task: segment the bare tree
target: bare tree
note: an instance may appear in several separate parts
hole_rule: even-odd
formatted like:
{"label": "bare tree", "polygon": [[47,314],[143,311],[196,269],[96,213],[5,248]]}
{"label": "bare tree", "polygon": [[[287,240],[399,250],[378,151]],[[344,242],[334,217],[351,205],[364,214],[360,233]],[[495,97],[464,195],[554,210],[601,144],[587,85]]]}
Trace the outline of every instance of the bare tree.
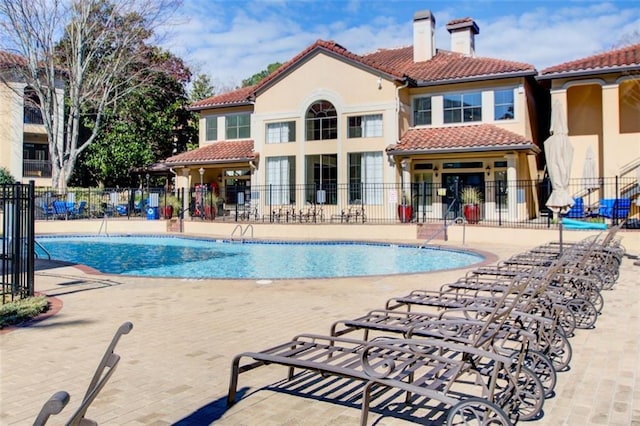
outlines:
{"label": "bare tree", "polygon": [[[0,39],[4,50],[21,55],[26,60],[12,70],[14,79],[16,72],[37,96],[49,142],[50,157],[52,164],[52,185],[63,191],[71,177],[79,154],[93,142],[98,134],[103,114],[106,108],[114,108],[118,101],[147,82],[144,61],[145,55],[140,55],[144,43],[177,7],[177,0],[129,0],[125,2],[104,0],[0,0]],[[81,136],[81,125],[89,122],[90,133]]]}

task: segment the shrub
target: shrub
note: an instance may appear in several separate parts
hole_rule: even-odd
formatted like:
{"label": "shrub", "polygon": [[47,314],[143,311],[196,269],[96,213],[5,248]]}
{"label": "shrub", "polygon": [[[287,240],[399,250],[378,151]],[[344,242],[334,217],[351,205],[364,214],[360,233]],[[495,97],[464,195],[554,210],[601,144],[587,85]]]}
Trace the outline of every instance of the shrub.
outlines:
{"label": "shrub", "polygon": [[0,306],[0,329],[9,325],[18,324],[34,317],[48,309],[48,302],[46,296],[35,296],[6,303]]}
{"label": "shrub", "polygon": [[0,167],[0,184],[11,184],[15,183],[15,180],[9,171],[4,167]]}

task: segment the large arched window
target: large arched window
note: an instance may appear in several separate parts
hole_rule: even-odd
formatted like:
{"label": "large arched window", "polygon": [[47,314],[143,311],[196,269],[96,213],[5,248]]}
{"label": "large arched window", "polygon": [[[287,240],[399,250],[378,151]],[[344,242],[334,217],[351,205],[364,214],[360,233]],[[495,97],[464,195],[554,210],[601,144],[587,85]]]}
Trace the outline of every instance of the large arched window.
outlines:
{"label": "large arched window", "polygon": [[40,101],[34,89],[30,87],[26,87],[24,90],[24,124],[44,124],[43,119],[40,108]]}
{"label": "large arched window", "polygon": [[337,139],[337,114],[334,106],[329,101],[318,101],[311,105],[306,114],[306,140],[318,140]]}

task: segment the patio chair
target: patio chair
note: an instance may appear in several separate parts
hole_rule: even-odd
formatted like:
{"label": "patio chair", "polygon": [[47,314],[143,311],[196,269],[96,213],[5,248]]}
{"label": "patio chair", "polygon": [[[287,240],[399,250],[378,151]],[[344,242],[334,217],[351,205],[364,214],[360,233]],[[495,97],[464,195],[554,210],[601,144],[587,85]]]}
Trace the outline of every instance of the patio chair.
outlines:
{"label": "patio chair", "polygon": [[87,201],[82,200],[77,206],[73,203],[68,202],[66,203],[67,209],[67,213],[68,217],[73,218],[80,218],[86,215],[85,211],[86,209]]}
{"label": "patio chair", "polygon": [[[589,275],[586,259],[590,256],[591,251],[583,251],[576,254],[569,252],[567,257],[568,261],[563,265],[562,270],[556,272],[554,279],[549,286],[545,296],[552,305],[558,305],[565,308],[562,321],[563,326],[569,335],[573,332],[573,328],[587,329],[593,327],[605,301],[600,293],[602,283],[596,275]],[[489,281],[501,277],[515,276],[539,268],[546,268],[549,263],[554,261],[552,256],[543,256],[533,259],[527,255],[522,259],[516,256],[499,263],[497,266],[476,268],[468,273],[465,279],[473,283],[478,282],[481,277],[488,277]],[[588,266],[593,268],[597,265],[592,264]]]}
{"label": "patio chair", "polygon": [[598,215],[601,217],[618,220],[627,218],[629,214],[631,205],[631,198],[617,198],[615,199],[602,199],[599,206]]}
{"label": "patio chair", "polygon": [[574,198],[574,204],[568,212],[564,216],[568,218],[574,218],[572,219],[582,218],[586,217],[586,215],[583,198]]}
{"label": "patio chair", "polygon": [[66,202],[61,200],[55,200],[52,204],[55,216],[59,219],[63,218],[66,219],[68,218],[68,212],[66,204]]}
{"label": "patio chair", "polygon": [[52,206],[49,206],[46,202],[42,202],[41,208],[44,216],[45,220],[47,220],[51,217],[55,217],[55,211]]}
{"label": "patio chair", "polygon": [[[404,311],[376,309],[359,318],[336,321],[331,327],[331,335],[336,336],[350,335],[357,331],[363,331],[363,340],[369,340],[380,333],[386,334],[391,333],[399,334],[405,338],[436,338],[461,343],[469,343],[470,337],[482,323],[481,319],[490,314],[490,308],[463,308],[440,311]],[[554,327],[551,319],[525,313],[514,310],[504,321],[498,335],[484,349],[490,351],[494,350],[499,354],[511,357],[516,362],[526,362],[527,367],[535,372],[545,391],[545,397],[552,395],[555,387],[557,368],[564,368],[569,362],[555,364],[549,355],[552,348],[544,331]],[[523,420],[528,416],[521,412],[519,417]],[[571,354],[571,347],[567,340],[569,346],[568,353]],[[538,414],[531,411],[532,416]]]}
{"label": "patio chair", "polygon": [[522,405],[535,405],[535,409],[541,408],[544,399],[542,386],[534,373],[526,367],[516,364],[511,358],[483,349],[486,342],[490,342],[500,332],[502,319],[509,315],[527,286],[519,280],[513,280],[501,299],[483,320],[474,323],[474,331],[465,344],[441,339],[417,338],[406,339],[390,338],[379,338],[369,341],[341,337],[304,334],[295,337],[290,341],[259,352],[246,352],[238,355],[233,359],[227,405],[232,406],[235,402],[239,375],[264,365],[275,364],[289,367],[289,379],[293,378],[296,369],[318,372],[323,375],[344,377],[362,382],[361,424],[366,425],[373,390],[377,388],[397,389],[407,392],[407,403],[414,394],[451,406],[446,423],[451,424],[471,413],[487,422],[490,418],[505,424],[517,419]]}
{"label": "patio chair", "polygon": [[[96,370],[81,402],[79,406],[70,418],[66,425],[97,425],[95,421],[85,418],[85,415],[91,404],[113,374],[120,360],[120,356],[114,352],[116,346],[121,336],[130,332],[133,327],[132,322],[124,322],[117,330],[106,350]],[[70,396],[66,391],[60,391],[52,395],[42,408],[33,424],[39,426],[45,425],[50,416],[61,412],[69,402]]]}
{"label": "patio chair", "polygon": [[[332,332],[342,335],[350,328],[388,330],[388,326],[398,333],[410,325],[430,317],[440,318],[446,312],[454,311],[472,313],[466,318],[476,318],[477,313],[487,309],[505,289],[504,277],[482,279],[478,276],[464,277],[452,283],[445,284],[437,291],[414,290],[406,296],[389,299],[385,310],[376,310],[356,320],[337,322],[332,328]],[[513,278],[527,279],[530,289],[523,295],[521,303],[513,310],[516,317],[511,321],[521,324],[529,324],[526,329],[535,331],[532,349],[541,352],[551,360],[557,370],[565,369],[571,357],[571,350],[560,322],[563,318],[563,311],[568,311],[565,315],[573,315],[565,308],[554,308],[552,303],[546,299],[546,292],[562,265],[560,263],[539,276],[531,275],[512,274]],[[406,314],[397,311],[400,308],[406,309]],[[572,321],[568,328],[571,332],[574,326]]]}

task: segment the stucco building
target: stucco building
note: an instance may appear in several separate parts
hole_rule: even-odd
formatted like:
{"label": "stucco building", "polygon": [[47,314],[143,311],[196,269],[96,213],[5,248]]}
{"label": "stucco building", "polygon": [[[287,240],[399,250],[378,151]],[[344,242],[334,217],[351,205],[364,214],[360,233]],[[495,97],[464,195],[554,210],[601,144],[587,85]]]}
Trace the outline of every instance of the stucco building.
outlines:
{"label": "stucco building", "polygon": [[[595,156],[598,177],[622,177],[629,184],[619,190],[624,197],[637,197],[637,181],[633,183],[633,178],[640,175],[640,43],[559,64],[541,70],[538,79],[550,91],[553,102],[559,101],[562,106],[574,152],[571,176],[581,179],[586,156]],[[611,197],[612,186],[594,195],[594,199]]]}
{"label": "stucco building", "polygon": [[[167,158],[166,163],[178,174],[177,186],[194,187],[203,172],[203,182],[213,182],[214,186],[245,186],[253,204],[261,210],[280,205],[301,209],[310,204],[323,204],[325,217],[333,217],[353,205],[362,206],[379,217],[395,218],[397,205],[410,196],[418,217],[440,219],[458,191],[465,186],[478,187],[485,202],[484,217],[491,217],[503,210],[524,220],[535,215],[539,206],[536,190],[512,187],[518,180],[538,179],[540,169],[537,158],[548,128],[548,92],[536,81],[537,71],[531,64],[475,56],[475,41],[480,29],[470,17],[447,23],[451,46],[450,50],[435,49],[435,17],[427,10],[413,16],[413,46],[379,50],[363,55],[355,54],[333,41],[317,40],[258,84],[196,102],[190,107],[200,113],[200,149]],[[231,205],[237,202],[235,194],[226,193],[226,202]]]}
{"label": "stucco building", "polygon": [[[35,93],[24,81],[18,68],[25,66],[25,58],[8,52],[0,51],[0,71],[4,85],[0,83],[0,166],[5,168],[11,173],[15,180],[25,182],[31,180],[35,181],[36,186],[51,186],[52,169],[49,153],[49,142],[42,115],[38,107],[39,101]],[[61,94],[58,98],[62,102],[64,89],[61,82],[60,87],[55,89]],[[62,135],[63,126],[59,126],[59,130]],[[59,112],[64,109],[60,105]]]}

